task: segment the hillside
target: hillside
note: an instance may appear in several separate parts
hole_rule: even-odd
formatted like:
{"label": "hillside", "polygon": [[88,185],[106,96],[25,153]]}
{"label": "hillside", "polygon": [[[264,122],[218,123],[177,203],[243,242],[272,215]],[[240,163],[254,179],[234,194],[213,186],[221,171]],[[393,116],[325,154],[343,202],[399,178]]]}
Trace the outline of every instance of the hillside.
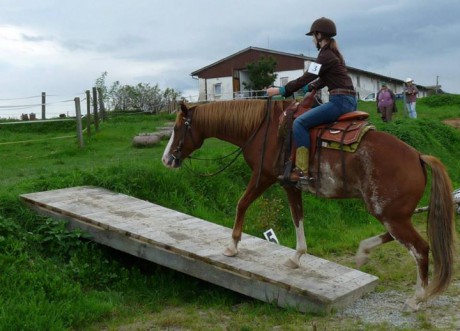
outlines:
{"label": "hillside", "polygon": [[[204,178],[196,174],[211,172],[226,164],[227,160],[209,161],[194,161],[179,171],[168,170],[160,163],[166,140],[153,148],[136,149],[131,146],[132,137],[142,132],[152,132],[175,118],[171,115],[113,115],[105,122],[101,123],[100,130],[85,138],[85,147],[79,150],[74,134],[74,128],[48,125],[45,129],[38,124],[33,129],[19,125],[15,128],[0,126],[0,286],[0,329],[43,330],[100,330],[171,329],[180,330],[219,329],[240,330],[311,330],[314,322],[320,329],[341,329],[388,330],[388,324],[354,316],[317,316],[279,309],[130,256],[92,243],[81,232],[68,232],[63,223],[40,217],[22,205],[18,199],[19,194],[82,185],[94,185],[149,201],[232,228],[236,204],[249,177],[249,171],[242,158],[218,176]],[[376,112],[374,103],[360,103],[359,109],[370,112],[372,122],[381,130],[395,135],[423,153],[435,155],[446,165],[455,189],[460,187],[460,131],[442,122],[460,117],[460,96],[431,96],[419,101],[417,107],[419,118],[415,120],[404,117],[401,105],[393,123],[383,123]],[[304,195],[308,252],[354,268],[353,256],[361,240],[382,232],[382,226],[367,214],[362,202],[355,200],[322,200],[310,195]],[[371,262],[360,270],[380,277],[377,294],[392,290],[405,295],[413,291],[415,269],[412,257],[398,243],[391,243],[375,251]],[[273,228],[282,244],[291,247],[295,246],[295,237],[285,196],[279,186],[273,186],[248,211],[245,232],[261,237],[266,228]],[[448,309],[444,305],[417,314],[409,329],[436,330],[438,318]],[[212,139],[205,143],[197,155],[203,158],[221,157],[235,150],[234,146]],[[460,303],[453,298],[460,296],[460,273],[457,265],[454,284],[443,299],[450,304],[449,309],[460,309]],[[423,234],[426,228],[426,213],[414,216],[416,226]],[[427,192],[419,205],[425,207],[428,197]],[[460,228],[457,215],[457,233]]]}

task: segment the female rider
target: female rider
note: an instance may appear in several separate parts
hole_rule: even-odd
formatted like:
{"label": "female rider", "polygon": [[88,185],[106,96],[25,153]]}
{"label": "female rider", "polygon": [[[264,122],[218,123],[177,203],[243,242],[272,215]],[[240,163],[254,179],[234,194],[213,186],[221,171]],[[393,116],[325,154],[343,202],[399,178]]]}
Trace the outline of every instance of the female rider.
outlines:
{"label": "female rider", "polygon": [[283,87],[271,87],[266,90],[269,97],[280,94],[285,97],[289,97],[296,91],[302,88],[306,92],[327,87],[330,95],[329,101],[304,113],[295,120],[293,125],[294,139],[296,146],[296,166],[289,177],[289,181],[296,182],[302,179],[309,179],[308,171],[309,165],[309,155],[310,143],[309,128],[322,124],[335,121],[343,114],[356,110],[357,103],[356,96],[352,81],[347,72],[344,59],[338,48],[337,42],[333,38],[336,34],[336,27],[334,22],[327,18],[323,17],[314,21],[307,35],[312,36],[313,42],[319,51],[317,59],[313,62],[302,76],[288,83]]}

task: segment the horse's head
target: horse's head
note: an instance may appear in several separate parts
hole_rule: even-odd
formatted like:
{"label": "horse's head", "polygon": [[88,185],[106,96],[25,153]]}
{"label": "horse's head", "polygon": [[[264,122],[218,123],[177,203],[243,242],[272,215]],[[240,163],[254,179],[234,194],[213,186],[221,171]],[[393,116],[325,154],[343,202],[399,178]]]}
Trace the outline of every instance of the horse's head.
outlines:
{"label": "horse's head", "polygon": [[183,101],[181,104],[181,110],[178,112],[173,132],[163,154],[162,161],[165,166],[171,168],[176,168],[181,166],[182,160],[189,156],[193,151],[201,147],[203,140],[196,131],[192,129],[192,118],[195,107],[188,108]]}

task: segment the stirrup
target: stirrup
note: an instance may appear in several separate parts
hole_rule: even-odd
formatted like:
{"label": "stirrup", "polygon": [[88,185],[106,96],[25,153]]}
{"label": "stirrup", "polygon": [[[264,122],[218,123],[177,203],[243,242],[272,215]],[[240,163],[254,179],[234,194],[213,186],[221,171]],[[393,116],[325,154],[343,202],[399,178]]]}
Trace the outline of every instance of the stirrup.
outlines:
{"label": "stirrup", "polygon": [[316,181],[314,177],[305,176],[300,178],[299,181],[295,182],[295,187],[302,191],[308,191],[310,187],[314,187],[315,185],[315,181]]}
{"label": "stirrup", "polygon": [[294,184],[302,180],[310,178],[304,174],[300,169],[296,168],[294,168],[289,174],[289,176],[282,175],[278,176],[278,180],[285,183],[289,183]]}

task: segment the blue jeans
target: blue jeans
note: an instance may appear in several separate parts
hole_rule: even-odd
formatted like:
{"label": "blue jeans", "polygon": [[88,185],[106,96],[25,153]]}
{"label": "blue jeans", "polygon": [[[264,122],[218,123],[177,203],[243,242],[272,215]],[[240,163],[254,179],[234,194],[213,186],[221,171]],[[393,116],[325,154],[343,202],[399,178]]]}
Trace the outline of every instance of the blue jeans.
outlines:
{"label": "blue jeans", "polygon": [[336,121],[341,115],[356,110],[357,104],[356,96],[346,95],[334,95],[330,97],[329,102],[323,104],[308,111],[297,118],[293,123],[294,139],[297,147],[302,147],[310,148],[310,138],[309,129],[318,125]]}
{"label": "blue jeans", "polygon": [[417,118],[416,107],[416,102],[407,102],[406,104],[408,111],[410,119],[411,118]]}

